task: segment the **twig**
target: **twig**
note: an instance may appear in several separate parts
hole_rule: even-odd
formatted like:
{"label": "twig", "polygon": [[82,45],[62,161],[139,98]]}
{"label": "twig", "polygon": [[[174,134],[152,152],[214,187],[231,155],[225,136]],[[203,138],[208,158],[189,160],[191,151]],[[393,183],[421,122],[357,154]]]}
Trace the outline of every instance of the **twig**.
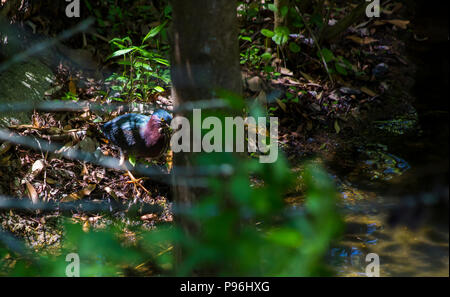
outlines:
{"label": "twig", "polygon": [[[67,159],[83,161],[99,165],[106,168],[121,170],[120,159],[109,157],[72,148],[65,149],[63,146],[50,143],[41,139],[35,138],[39,145],[34,144],[34,142],[30,140],[30,136],[21,136],[8,130],[0,129],[0,139],[28,147],[37,150],[42,149],[43,151],[52,152],[60,151],[59,154]],[[178,167],[174,167],[174,174],[185,176],[190,185],[194,187],[205,187],[208,185],[206,178],[210,176],[229,176],[235,173],[232,166],[223,164],[225,165],[219,165],[199,166],[193,169]],[[140,164],[137,164],[134,169],[139,173],[152,178],[162,183],[171,184],[170,175],[158,169],[144,166]]]}
{"label": "twig", "polygon": [[56,37],[50,40],[38,43],[26,50],[13,56],[13,57],[0,65],[0,73],[4,71],[13,65],[13,64],[18,63],[23,61],[29,57],[57,44],[60,41],[68,38],[80,32],[85,31],[88,27],[94,23],[95,19],[91,17],[83,21],[71,29],[65,31]]}
{"label": "twig", "polygon": [[332,77],[327,64],[324,57],[320,46],[316,37],[314,33],[311,29],[309,25],[305,20],[305,19],[302,14],[297,5],[295,5],[295,9],[302,19],[305,26],[309,32],[318,50],[322,60],[322,62],[325,68],[330,80],[332,84],[333,85],[334,85],[334,81]]}

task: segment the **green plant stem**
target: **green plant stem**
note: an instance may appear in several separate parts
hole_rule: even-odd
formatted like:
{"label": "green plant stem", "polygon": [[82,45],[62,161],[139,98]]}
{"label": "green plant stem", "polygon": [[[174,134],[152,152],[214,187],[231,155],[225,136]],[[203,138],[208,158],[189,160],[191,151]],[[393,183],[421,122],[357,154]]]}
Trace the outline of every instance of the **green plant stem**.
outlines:
{"label": "green plant stem", "polygon": [[133,89],[133,68],[134,70],[133,65],[134,61],[133,56],[131,53],[130,58],[130,88],[128,94],[128,100],[132,99],[131,98],[131,96]]}
{"label": "green plant stem", "polygon": [[302,20],[310,34],[318,50],[322,60],[322,62],[325,68],[331,82],[333,86],[334,85],[334,81],[332,77],[325,59],[322,53],[322,51],[319,43],[314,33],[311,29],[309,25],[305,20],[305,19],[302,14],[297,5],[295,5],[295,9],[302,19]]}

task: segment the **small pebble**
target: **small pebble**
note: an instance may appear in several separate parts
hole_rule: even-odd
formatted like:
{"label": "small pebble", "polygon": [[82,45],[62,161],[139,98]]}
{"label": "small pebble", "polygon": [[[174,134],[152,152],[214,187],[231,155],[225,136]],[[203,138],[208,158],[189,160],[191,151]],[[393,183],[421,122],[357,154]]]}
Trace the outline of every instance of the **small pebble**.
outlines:
{"label": "small pebble", "polygon": [[377,65],[372,69],[372,74],[377,78],[381,78],[387,73],[389,68],[388,67],[385,63],[381,63]]}

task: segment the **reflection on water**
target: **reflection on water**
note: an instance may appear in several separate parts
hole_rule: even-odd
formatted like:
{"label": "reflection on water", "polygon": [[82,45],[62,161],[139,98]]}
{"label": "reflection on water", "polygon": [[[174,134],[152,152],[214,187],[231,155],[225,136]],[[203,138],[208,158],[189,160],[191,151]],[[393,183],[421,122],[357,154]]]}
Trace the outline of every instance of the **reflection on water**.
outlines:
{"label": "reflection on water", "polygon": [[[388,218],[389,211],[400,201],[391,197],[386,197],[381,193],[377,192],[376,187],[371,190],[362,190],[354,183],[350,183],[344,178],[335,177],[340,193],[342,207],[344,211],[347,228],[344,236],[340,242],[330,250],[329,257],[330,262],[336,269],[339,276],[365,276],[365,268],[370,263],[365,261],[366,255],[370,253],[376,253],[380,259],[380,276],[449,276],[449,238],[448,225],[438,224],[427,222],[414,229],[405,226],[391,227],[386,223]],[[372,167],[372,172],[380,181],[393,181],[408,169],[407,162],[383,150],[377,167]],[[399,163],[403,170],[399,171],[377,170],[381,168],[386,168],[391,165],[399,169]],[[370,170],[362,159],[361,168],[354,170],[357,172]],[[368,155],[376,156],[372,150]],[[355,174],[350,174],[355,182]],[[407,181],[405,187],[409,186]]]}
{"label": "reflection on water", "polygon": [[[422,179],[423,170],[410,166],[407,161],[393,154],[384,145],[366,146],[366,152],[362,154],[360,160],[353,160],[354,167],[349,171],[330,174],[335,181],[340,195],[340,204],[346,224],[346,230],[342,239],[331,248],[327,257],[328,262],[333,266],[339,276],[366,276],[366,266],[371,262],[366,262],[366,256],[371,253],[378,254],[380,262],[380,276],[449,276],[449,234],[448,225],[431,221],[420,221],[415,228],[404,226],[392,227],[387,223],[392,210],[398,208],[400,203],[405,201],[403,194],[398,194],[402,197],[394,197],[387,195],[391,186],[395,185],[406,193],[419,191],[427,186],[427,182]],[[288,197],[284,200],[292,206],[304,205],[304,196],[300,195],[293,197]],[[413,213],[412,218],[419,221],[420,214]],[[297,193],[302,192],[300,185]],[[419,185],[417,190],[413,185]]]}
{"label": "reflection on water", "polygon": [[367,263],[364,258],[370,253],[376,253],[380,258],[380,276],[449,276],[449,245],[448,230],[437,230],[435,226],[424,226],[415,231],[405,227],[391,228],[385,227],[385,217],[381,215],[371,215],[363,216],[354,214],[345,216],[348,228],[346,234],[340,243],[330,251],[330,259],[332,264],[337,270],[338,276],[364,276]]}

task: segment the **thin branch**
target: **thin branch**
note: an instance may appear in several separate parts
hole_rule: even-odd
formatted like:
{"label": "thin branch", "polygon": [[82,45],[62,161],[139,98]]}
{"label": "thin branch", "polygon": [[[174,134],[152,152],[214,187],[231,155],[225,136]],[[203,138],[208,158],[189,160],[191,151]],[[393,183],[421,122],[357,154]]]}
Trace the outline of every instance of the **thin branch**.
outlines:
{"label": "thin branch", "polygon": [[297,5],[295,5],[295,9],[302,19],[305,26],[309,32],[316,46],[321,57],[321,59],[327,73],[332,84],[334,85],[334,81],[329,70],[327,63],[324,57],[320,46],[318,40],[315,35],[313,31],[311,29],[308,23],[305,19],[303,15],[299,9]]}
{"label": "thin branch", "polygon": [[13,57],[0,65],[0,73],[4,71],[13,65],[13,64],[18,63],[23,61],[29,57],[57,44],[60,41],[71,37],[76,34],[80,32],[86,31],[95,21],[94,17],[90,17],[72,28],[63,32],[56,37],[46,41],[38,43],[26,50],[13,56]]}
{"label": "thin branch", "polygon": [[[21,112],[29,111],[34,109],[37,110],[51,112],[84,112],[89,110],[93,111],[97,111],[101,113],[108,114],[116,110],[120,110],[123,112],[136,112],[146,114],[150,114],[154,112],[155,107],[167,110],[168,112],[181,113],[191,111],[195,109],[211,109],[230,108],[228,101],[220,98],[211,98],[211,99],[185,103],[172,109],[162,107],[154,104],[140,103],[139,104],[133,103],[113,103],[105,104],[93,103],[86,101],[74,102],[76,101],[68,101],[54,100],[39,102],[32,102],[26,101],[3,104],[0,107],[0,113]],[[267,102],[272,103],[276,102],[276,99],[283,93],[279,90],[276,89],[267,94]],[[246,99],[246,104],[251,104],[255,98]]]}
{"label": "thin branch", "polygon": [[[104,212],[109,213],[113,213],[128,210],[130,205],[118,202],[113,199],[94,201],[84,200],[69,202],[40,202],[34,203],[28,198],[23,198],[11,197],[0,195],[0,209],[28,211],[32,212],[38,210],[49,212],[57,211],[65,213],[65,212],[80,211],[87,213],[95,213],[95,214]],[[160,205],[144,203],[139,203],[140,208],[140,213],[144,214],[151,213],[162,214],[163,209]]]}
{"label": "thin branch", "polygon": [[[50,152],[57,152],[62,156],[68,159],[89,162],[107,168],[119,170],[123,169],[119,159],[111,157],[105,156],[98,151],[92,153],[72,148],[65,149],[63,146],[50,143],[50,142],[28,136],[22,136],[4,129],[0,129],[0,139],[25,146],[36,150],[40,150]],[[212,165],[200,167],[200,166],[193,169],[187,168],[174,167],[172,173],[184,177],[187,184],[192,187],[207,187],[208,184],[207,177],[214,176],[227,176],[232,175],[234,171],[231,165],[224,164],[222,165]],[[150,177],[159,182],[171,185],[174,182],[170,175],[157,168],[152,168],[138,164],[132,169],[140,174]]]}

